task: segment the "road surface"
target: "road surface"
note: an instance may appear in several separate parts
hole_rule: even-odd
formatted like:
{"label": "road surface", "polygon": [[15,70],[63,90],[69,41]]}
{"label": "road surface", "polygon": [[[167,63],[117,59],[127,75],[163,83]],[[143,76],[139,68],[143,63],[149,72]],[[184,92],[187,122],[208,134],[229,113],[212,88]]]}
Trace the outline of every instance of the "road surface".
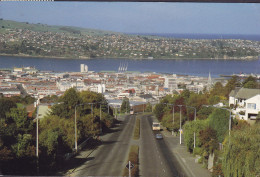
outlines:
{"label": "road surface", "polygon": [[164,140],[164,139],[159,140],[155,139],[155,134],[160,132],[154,131],[152,131],[152,120],[151,116],[143,116],[141,119],[141,135],[140,144],[141,144],[139,160],[140,158],[140,176],[158,176],[163,177],[163,176],[167,177],[169,176],[173,177],[175,176],[179,176],[181,170],[175,160],[172,154]]}
{"label": "road surface", "polygon": [[122,123],[114,130],[115,132],[101,137],[103,142],[101,146],[87,157],[87,161],[80,167],[74,170],[73,176],[121,176],[122,172],[125,167],[127,161],[128,153],[135,123],[135,116],[125,116],[127,117],[122,119]]}

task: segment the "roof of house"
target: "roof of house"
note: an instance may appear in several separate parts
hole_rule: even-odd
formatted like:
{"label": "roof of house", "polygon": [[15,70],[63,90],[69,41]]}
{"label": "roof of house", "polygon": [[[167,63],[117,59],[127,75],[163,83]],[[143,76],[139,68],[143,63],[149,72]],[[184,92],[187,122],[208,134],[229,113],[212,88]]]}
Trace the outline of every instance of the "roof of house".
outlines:
{"label": "roof of house", "polygon": [[240,88],[237,92],[236,89],[231,91],[232,92],[228,95],[230,96],[234,94],[234,97],[237,98],[244,99],[248,99],[255,96],[256,95],[260,94],[260,89],[252,89],[244,88]]}
{"label": "roof of house", "polygon": [[237,88],[239,87],[235,88],[235,90],[232,90],[229,95],[231,97],[235,97],[237,93],[241,88]]}
{"label": "roof of house", "polygon": [[140,95],[141,98],[148,99],[154,99],[154,97],[150,94],[143,94],[145,95]]}

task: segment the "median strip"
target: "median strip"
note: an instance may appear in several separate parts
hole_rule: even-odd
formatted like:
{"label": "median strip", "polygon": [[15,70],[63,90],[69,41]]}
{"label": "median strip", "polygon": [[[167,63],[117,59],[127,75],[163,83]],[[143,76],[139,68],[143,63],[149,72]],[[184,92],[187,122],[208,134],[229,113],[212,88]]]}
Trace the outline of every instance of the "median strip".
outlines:
{"label": "median strip", "polygon": [[133,138],[134,140],[138,140],[140,137],[140,118],[137,118],[136,120],[134,132]]}
{"label": "median strip", "polygon": [[[130,149],[129,155],[128,158],[128,162],[127,160],[126,164],[130,161],[134,166],[131,170],[131,176],[138,176],[139,174],[139,167],[138,163],[139,157],[139,146],[135,145],[132,145]],[[126,167],[123,172],[123,175],[121,176],[127,176],[129,175],[129,171]]]}

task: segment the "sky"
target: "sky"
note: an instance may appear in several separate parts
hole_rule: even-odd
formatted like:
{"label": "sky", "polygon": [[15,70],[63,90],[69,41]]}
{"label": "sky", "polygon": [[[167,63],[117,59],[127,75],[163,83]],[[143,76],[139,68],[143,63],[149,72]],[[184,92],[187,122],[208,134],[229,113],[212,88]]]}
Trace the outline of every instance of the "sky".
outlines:
{"label": "sky", "polygon": [[253,34],[260,35],[260,4],[248,3],[177,3],[155,2],[0,2],[0,18],[22,22],[39,23],[51,25],[72,26],[129,33],[173,33],[210,34]]}

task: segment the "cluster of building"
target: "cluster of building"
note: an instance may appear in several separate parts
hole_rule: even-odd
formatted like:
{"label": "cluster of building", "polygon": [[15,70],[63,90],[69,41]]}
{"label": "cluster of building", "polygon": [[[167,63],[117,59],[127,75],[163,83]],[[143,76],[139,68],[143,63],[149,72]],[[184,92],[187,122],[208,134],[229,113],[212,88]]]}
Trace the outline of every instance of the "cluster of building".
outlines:
{"label": "cluster of building", "polygon": [[[70,88],[75,88],[79,91],[91,91],[103,94],[110,104],[116,106],[120,106],[124,98],[129,98],[131,106],[150,103],[153,104],[157,103],[163,97],[172,93],[172,95],[181,93],[185,89],[198,93],[206,89],[210,89],[216,81],[220,82],[224,85],[226,84],[227,80],[219,78],[211,79],[210,73],[208,78],[204,77],[170,74],[148,73],[131,72],[124,70],[109,72],[104,72],[96,73],[88,70],[88,66],[83,64],[79,67],[81,72],[68,72],[62,73],[42,71],[38,71],[37,69],[30,67],[7,69],[0,69],[0,94],[5,97],[18,96],[24,94],[28,94],[37,99],[40,99],[49,96],[55,95],[59,96],[63,95],[66,90]],[[230,92],[229,105],[233,107],[232,111],[239,119],[250,120],[255,119],[260,109],[260,89],[251,89],[239,88]]]}
{"label": "cluster of building", "polygon": [[[4,43],[0,49],[0,53],[12,54],[42,56],[70,57],[77,58],[81,58],[104,57],[152,59],[153,58],[222,58],[243,59],[257,58],[260,53],[260,46],[258,41],[231,39],[205,40],[196,39],[182,39],[164,38],[156,36],[149,36],[127,35],[118,33],[116,34],[111,34],[93,35],[82,33],[77,34],[65,32],[35,31],[24,29],[10,29],[6,28],[6,32],[0,34],[0,42]],[[21,44],[15,48],[10,44]]]}
{"label": "cluster of building", "polygon": [[[155,101],[168,94],[176,94],[182,92],[183,89],[187,89],[195,92],[199,92],[213,84],[210,76],[206,78],[194,76],[170,74],[148,73],[143,73],[127,71],[126,69],[119,69],[119,71],[102,72],[98,73],[89,71],[87,65],[81,64],[80,69],[81,72],[66,72],[62,73],[58,72],[42,71],[38,71],[37,69],[30,67],[6,69],[0,69],[0,93],[7,97],[20,95],[23,94],[28,94],[36,98],[43,98],[47,96],[55,95],[60,96],[68,89],[73,87],[80,91],[88,90],[91,91],[104,94],[107,99],[120,99],[127,97],[131,100],[135,101],[148,102]],[[220,81],[226,82],[224,79]]]}

